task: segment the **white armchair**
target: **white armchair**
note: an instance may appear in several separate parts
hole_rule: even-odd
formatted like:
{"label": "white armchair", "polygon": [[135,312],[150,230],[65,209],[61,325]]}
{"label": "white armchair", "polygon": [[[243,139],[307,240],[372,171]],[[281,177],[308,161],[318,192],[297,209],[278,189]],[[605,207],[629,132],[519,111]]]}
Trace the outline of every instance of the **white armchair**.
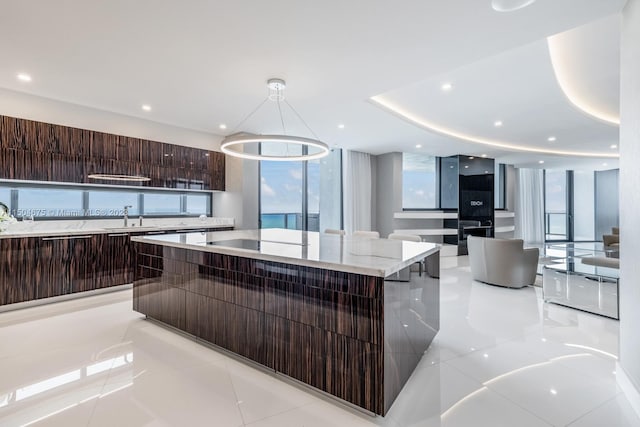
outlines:
{"label": "white armchair", "polygon": [[474,280],[505,287],[520,288],[531,285],[535,282],[539,252],[538,248],[523,248],[523,241],[518,239],[499,239],[469,236],[467,242],[471,272]]}

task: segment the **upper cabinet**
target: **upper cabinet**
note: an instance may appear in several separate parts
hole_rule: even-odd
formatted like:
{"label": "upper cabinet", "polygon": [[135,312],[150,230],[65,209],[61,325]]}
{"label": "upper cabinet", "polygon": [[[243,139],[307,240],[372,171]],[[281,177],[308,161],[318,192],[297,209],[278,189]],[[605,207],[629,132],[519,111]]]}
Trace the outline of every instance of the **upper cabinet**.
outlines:
{"label": "upper cabinet", "polygon": [[[216,190],[225,190],[225,158],[223,153],[105,133],[4,116],[0,116],[0,178],[11,179],[121,185],[136,185],[153,187]],[[109,174],[143,176],[151,180],[142,182],[105,180],[99,181],[87,177],[92,174]]]}

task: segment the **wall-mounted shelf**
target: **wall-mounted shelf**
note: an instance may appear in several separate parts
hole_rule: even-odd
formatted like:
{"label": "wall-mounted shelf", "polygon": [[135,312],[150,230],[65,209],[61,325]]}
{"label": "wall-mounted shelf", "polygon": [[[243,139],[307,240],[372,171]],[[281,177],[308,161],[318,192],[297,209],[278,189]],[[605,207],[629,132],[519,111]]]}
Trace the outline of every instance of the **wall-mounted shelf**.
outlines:
{"label": "wall-mounted shelf", "polygon": [[495,211],[495,218],[513,218],[515,217],[515,213],[510,211]]}
{"label": "wall-mounted shelf", "polygon": [[398,212],[394,213],[394,219],[458,219],[458,212],[427,211],[408,211],[406,212]]}
{"label": "wall-mounted shelf", "polygon": [[404,234],[410,234],[422,236],[434,236],[453,235],[457,235],[459,230],[452,228],[445,228],[437,229],[395,229],[393,233]]}
{"label": "wall-mounted shelf", "polygon": [[501,233],[514,232],[515,230],[515,226],[513,225],[509,226],[507,226],[495,227],[495,232],[497,233]]}

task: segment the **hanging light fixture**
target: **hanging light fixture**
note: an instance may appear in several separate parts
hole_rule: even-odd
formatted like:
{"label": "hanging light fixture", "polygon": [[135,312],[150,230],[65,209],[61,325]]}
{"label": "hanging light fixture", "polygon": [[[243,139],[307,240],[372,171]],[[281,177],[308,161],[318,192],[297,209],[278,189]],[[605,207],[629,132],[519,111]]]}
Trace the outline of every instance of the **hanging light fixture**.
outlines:
{"label": "hanging light fixture", "polygon": [[[280,161],[301,161],[319,159],[329,154],[329,148],[327,144],[321,142],[295,109],[286,100],[283,92],[286,87],[285,80],[273,78],[266,81],[269,89],[269,94],[235,129],[239,128],[243,124],[251,117],[268,101],[274,101],[277,105],[283,133],[279,135],[262,135],[242,132],[234,133],[224,138],[221,144],[221,151],[226,154],[244,159]],[[284,144],[286,148],[290,145],[298,146],[302,150],[290,154],[288,149],[284,150],[283,154],[272,155],[247,153],[238,149],[251,143],[267,143]],[[313,135],[314,139],[299,136],[287,135],[285,124],[282,112],[282,102],[288,106],[307,129]]]}

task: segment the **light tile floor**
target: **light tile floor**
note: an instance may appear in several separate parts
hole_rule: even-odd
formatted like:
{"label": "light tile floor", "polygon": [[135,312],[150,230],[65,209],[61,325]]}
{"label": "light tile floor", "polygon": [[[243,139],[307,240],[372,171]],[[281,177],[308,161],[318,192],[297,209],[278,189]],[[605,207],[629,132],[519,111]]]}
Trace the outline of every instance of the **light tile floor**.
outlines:
{"label": "light tile floor", "polygon": [[443,258],[441,280],[441,331],[386,417],[373,418],[301,388],[145,320],[131,309],[131,291],[126,291],[0,314],[0,426],[237,426],[266,427],[387,426],[391,427],[438,426],[536,426],[607,427],[640,426],[640,421],[616,384],[615,370],[618,341],[617,321],[542,302],[539,288],[507,289],[472,282],[465,257]]}

